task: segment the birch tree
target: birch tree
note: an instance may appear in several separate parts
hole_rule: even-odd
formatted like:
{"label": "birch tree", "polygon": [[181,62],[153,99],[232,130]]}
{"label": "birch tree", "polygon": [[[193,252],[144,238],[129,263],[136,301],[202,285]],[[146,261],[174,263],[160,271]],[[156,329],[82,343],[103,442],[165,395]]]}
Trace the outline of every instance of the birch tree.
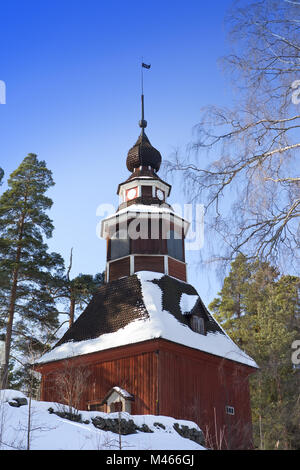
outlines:
{"label": "birch tree", "polygon": [[263,259],[297,266],[299,258],[300,179],[299,175],[300,131],[300,1],[265,0],[260,1],[236,1],[225,20],[232,54],[222,59],[222,63],[231,80],[233,87],[232,107],[222,108],[214,104],[203,109],[200,122],[195,126],[195,133],[185,157],[177,153],[167,165],[168,170],[180,172],[188,194],[191,200],[205,202],[206,210],[206,227],[221,243],[217,246],[218,254],[212,251],[212,259],[233,260],[238,252],[244,252],[250,257]]}

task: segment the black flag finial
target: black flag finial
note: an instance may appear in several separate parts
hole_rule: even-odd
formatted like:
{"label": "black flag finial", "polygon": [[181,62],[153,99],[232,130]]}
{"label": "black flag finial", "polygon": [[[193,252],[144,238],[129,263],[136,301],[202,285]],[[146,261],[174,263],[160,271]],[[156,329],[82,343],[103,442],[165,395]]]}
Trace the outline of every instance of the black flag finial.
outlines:
{"label": "black flag finial", "polygon": [[144,134],[144,130],[147,126],[147,122],[144,118],[144,99],[143,80],[143,68],[150,69],[151,65],[152,64],[147,64],[142,61],[141,66],[142,64],[141,73],[141,85],[142,93],[141,98],[142,110],[142,114],[140,122],[139,120],[139,125],[142,129],[142,135]]}

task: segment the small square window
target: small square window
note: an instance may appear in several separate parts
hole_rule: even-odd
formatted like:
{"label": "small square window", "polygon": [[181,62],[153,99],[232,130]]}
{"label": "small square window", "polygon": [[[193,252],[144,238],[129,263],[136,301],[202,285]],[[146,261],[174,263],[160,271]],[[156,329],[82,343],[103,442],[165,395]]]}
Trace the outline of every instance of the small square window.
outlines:
{"label": "small square window", "polygon": [[234,415],[235,414],[235,410],[233,406],[228,406],[224,407],[226,408],[226,413],[230,415]]}

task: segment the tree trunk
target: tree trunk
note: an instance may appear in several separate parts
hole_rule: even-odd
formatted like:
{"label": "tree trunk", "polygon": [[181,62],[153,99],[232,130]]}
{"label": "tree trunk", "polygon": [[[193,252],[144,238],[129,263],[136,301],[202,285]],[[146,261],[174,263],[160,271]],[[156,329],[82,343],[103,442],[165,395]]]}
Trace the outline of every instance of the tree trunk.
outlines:
{"label": "tree trunk", "polygon": [[[282,412],[284,407],[282,391],[281,390],[280,378],[277,375],[275,378],[276,382],[276,386],[279,400],[280,408],[281,414]],[[283,445],[285,450],[289,450],[289,444],[288,433],[285,421],[282,421],[282,429],[283,439],[282,437]]]}
{"label": "tree trunk", "polygon": [[71,297],[70,302],[69,319],[69,327],[71,327],[72,326],[74,322],[75,312],[75,298]]}
{"label": "tree trunk", "polygon": [[[19,229],[18,244],[15,261],[15,267],[13,272],[12,285],[11,289],[9,306],[8,315],[8,319],[6,332],[5,345],[5,360],[2,372],[1,383],[1,388],[4,389],[7,387],[8,380],[9,362],[11,346],[12,331],[17,293],[18,279],[19,271],[21,256],[21,243],[23,236],[24,223],[25,217],[25,213],[23,213],[20,219],[19,224]],[[25,196],[25,204],[27,198]]]}
{"label": "tree trunk", "polygon": [[13,273],[13,281],[11,291],[7,325],[5,343],[5,360],[1,380],[1,386],[4,390],[7,386],[8,379],[9,361],[10,356],[11,344],[12,332],[16,300],[18,279],[19,265],[20,258],[21,254],[21,250],[18,246],[16,261],[16,267]]}

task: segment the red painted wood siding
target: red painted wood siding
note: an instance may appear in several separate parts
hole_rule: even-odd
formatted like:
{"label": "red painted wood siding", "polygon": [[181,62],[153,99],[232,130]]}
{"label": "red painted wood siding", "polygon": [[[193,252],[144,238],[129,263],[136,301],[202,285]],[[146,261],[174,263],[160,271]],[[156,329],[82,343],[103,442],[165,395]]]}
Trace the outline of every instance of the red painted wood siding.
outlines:
{"label": "red painted wood siding", "polygon": [[186,275],[186,264],[182,262],[176,260],[172,258],[168,257],[168,274],[173,277],[175,277],[181,280],[185,281],[187,280]]}
{"label": "red painted wood siding", "polygon": [[109,267],[109,281],[111,281],[122,277],[129,276],[130,276],[130,258],[128,255],[128,257],[120,259],[110,262]]}
{"label": "red painted wood siding", "polygon": [[162,273],[164,272],[164,257],[160,256],[146,256],[148,255],[141,256],[135,255],[134,258],[134,270],[137,271],[141,271],[145,270],[148,271],[152,271]]}
{"label": "red painted wood siding", "polygon": [[[81,400],[80,409],[86,409],[89,402],[101,402],[109,390],[114,386],[119,386],[134,395],[135,399],[132,403],[132,414],[156,414],[157,392],[157,355],[155,351],[151,351],[122,357],[117,357],[111,360],[101,360],[101,355],[96,355],[83,356],[76,362],[80,366],[84,365],[89,371],[88,384],[87,388]],[[41,371],[43,375],[41,391],[41,400],[46,401],[56,401],[61,402],[61,397],[58,396],[57,389],[54,382],[55,374],[69,365],[69,361],[59,361],[41,367]]]}
{"label": "red painted wood siding", "polygon": [[[256,370],[247,366],[162,339],[157,339],[90,354],[72,359],[75,364],[84,365],[90,372],[87,390],[82,398],[81,409],[87,409],[88,402],[101,401],[113,386],[118,385],[135,396],[135,400],[132,404],[132,414],[153,414],[171,416],[178,419],[186,419],[196,422],[209,437],[211,445],[216,446],[216,434],[224,433],[223,448],[240,449],[251,448],[252,441],[251,417],[248,376]],[[41,394],[41,399],[47,401],[60,401],[53,386],[53,374],[64,366],[64,361],[58,361],[36,367],[43,374]],[[235,407],[235,416],[228,415],[225,410],[226,405]]]}
{"label": "red painted wood siding", "polygon": [[[216,448],[216,427],[219,438],[220,433],[224,433],[223,448],[237,449],[242,448],[252,448],[252,431],[248,376],[253,370],[237,363],[211,355],[188,349],[178,345],[172,346],[164,344],[159,353],[159,413],[163,415],[172,416],[179,419],[186,419],[196,422],[204,432],[208,433],[212,443]],[[236,413],[232,416],[226,413],[226,405],[234,407]]]}

